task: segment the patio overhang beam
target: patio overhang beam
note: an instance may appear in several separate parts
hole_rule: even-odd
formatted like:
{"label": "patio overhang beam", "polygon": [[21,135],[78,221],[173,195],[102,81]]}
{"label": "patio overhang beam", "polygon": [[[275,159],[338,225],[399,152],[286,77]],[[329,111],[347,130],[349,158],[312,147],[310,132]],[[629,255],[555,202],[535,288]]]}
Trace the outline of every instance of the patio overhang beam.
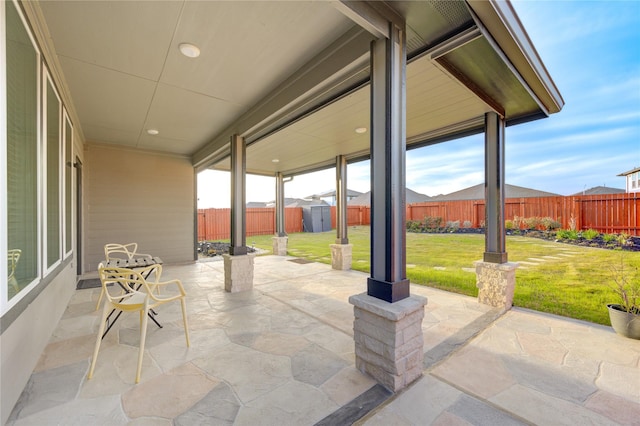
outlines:
{"label": "patio overhang beam", "polygon": [[337,9],[354,22],[378,39],[382,38],[389,39],[391,35],[389,24],[390,22],[397,27],[404,27],[405,23],[403,18],[394,10],[386,4],[381,2],[355,1],[341,0],[335,4]]}
{"label": "patio overhang beam", "polygon": [[228,140],[230,134],[237,134],[243,137],[248,145],[291,122],[325,105],[337,96],[353,90],[354,86],[361,86],[368,77],[369,62],[368,58],[369,44],[373,38],[369,33],[360,27],[355,26],[308,62],[273,90],[261,101],[248,111],[192,156],[192,163],[199,171],[229,155]]}

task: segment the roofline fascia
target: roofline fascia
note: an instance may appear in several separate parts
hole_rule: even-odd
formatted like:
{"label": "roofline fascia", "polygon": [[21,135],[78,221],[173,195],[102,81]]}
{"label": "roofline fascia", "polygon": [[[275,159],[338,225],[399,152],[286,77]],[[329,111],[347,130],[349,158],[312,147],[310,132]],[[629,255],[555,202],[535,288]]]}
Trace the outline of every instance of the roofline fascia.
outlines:
{"label": "roofline fascia", "polygon": [[618,176],[622,177],[626,177],[628,175],[633,173],[638,172],[640,171],[640,167],[637,167],[635,168],[617,175]]}
{"label": "roofline fascia", "polygon": [[524,28],[510,1],[487,0],[477,1],[467,1],[467,5],[480,20],[500,48],[522,76],[533,91],[544,103],[551,114],[559,112],[564,107],[564,100]]}

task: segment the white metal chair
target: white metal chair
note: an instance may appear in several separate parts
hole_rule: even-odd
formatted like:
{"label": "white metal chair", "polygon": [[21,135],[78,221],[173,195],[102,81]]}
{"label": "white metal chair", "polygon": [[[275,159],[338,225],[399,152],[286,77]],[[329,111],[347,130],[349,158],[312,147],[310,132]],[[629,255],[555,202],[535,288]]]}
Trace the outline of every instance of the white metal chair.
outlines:
{"label": "white metal chair", "polygon": [[[103,291],[106,297],[91,364],[87,379],[92,379],[99,350],[109,313],[114,309],[126,312],[133,312],[138,311],[140,315],[140,343],[135,383],[139,383],[145,344],[149,310],[172,301],[180,301],[181,305],[187,347],[191,346],[190,341],[185,298],[186,294],[181,281],[176,279],[164,282],[159,282],[162,266],[157,264],[139,271],[125,268],[105,268],[102,262],[99,267],[99,273]],[[172,285],[176,287],[171,296],[161,298],[153,294],[153,290],[159,287],[168,287]],[[155,272],[155,281],[146,281],[142,274]],[[111,283],[115,284],[110,292],[107,286]]]}

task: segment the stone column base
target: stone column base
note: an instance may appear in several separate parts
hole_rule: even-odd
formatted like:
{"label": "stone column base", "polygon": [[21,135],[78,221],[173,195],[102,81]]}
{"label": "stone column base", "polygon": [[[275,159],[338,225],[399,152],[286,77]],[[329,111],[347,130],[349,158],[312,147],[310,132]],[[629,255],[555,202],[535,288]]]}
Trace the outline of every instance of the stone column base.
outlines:
{"label": "stone column base", "polygon": [[338,270],[350,270],[352,265],[352,244],[331,244],[330,246],[331,250],[332,268]]}
{"label": "stone column base", "polygon": [[273,254],[279,256],[286,256],[287,254],[288,237],[286,236],[282,237],[278,237],[274,236],[273,238],[272,236],[272,242]]}
{"label": "stone column base", "polygon": [[403,389],[423,374],[423,356],[424,346],[422,330],[422,321],[424,317],[424,307],[427,302],[426,298],[419,296],[411,296],[394,303],[389,303],[363,293],[349,297],[349,301],[354,307],[354,331],[356,366],[360,371],[371,376],[381,384],[393,392]]}
{"label": "stone column base", "polygon": [[480,261],[475,262],[477,280],[476,284],[479,289],[478,299],[479,303],[485,304],[506,310],[509,310],[512,306],[515,284],[515,274],[518,264],[513,262],[501,263],[493,263]]}
{"label": "stone column base", "polygon": [[224,263],[225,285],[225,291],[233,293],[243,291],[252,290],[253,286],[254,254],[238,255],[235,256],[227,254],[223,254]]}

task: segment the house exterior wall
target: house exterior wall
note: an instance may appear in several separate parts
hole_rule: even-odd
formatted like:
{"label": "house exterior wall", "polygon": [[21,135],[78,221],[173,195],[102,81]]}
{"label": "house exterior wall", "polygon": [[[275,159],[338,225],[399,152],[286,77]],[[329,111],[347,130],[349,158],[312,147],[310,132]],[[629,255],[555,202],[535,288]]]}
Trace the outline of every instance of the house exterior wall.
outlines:
{"label": "house exterior wall", "polygon": [[636,171],[633,173],[629,173],[631,174],[626,175],[626,192],[629,193],[640,193],[640,171]]}
{"label": "house exterior wall", "polygon": [[76,288],[76,279],[74,263],[70,261],[62,269],[27,307],[8,327],[1,335],[0,354],[1,363],[0,370],[1,383],[0,394],[2,394],[0,411],[1,415],[0,423],[4,424],[21,394],[53,332],[64,312],[71,297],[74,293]]}
{"label": "house exterior wall", "polygon": [[195,172],[189,158],[120,148],[95,144],[85,146],[85,175],[84,218],[85,252],[83,263],[83,272],[96,271],[98,263],[104,259],[104,244],[109,243],[125,243],[136,242],[140,252],[159,256],[166,264],[195,261]]}
{"label": "house exterior wall", "polygon": [[[0,2],[0,103],[0,188],[0,258],[7,259],[8,249],[22,249],[15,271],[15,281],[9,282],[7,276],[7,261],[0,263],[0,383],[0,425],[5,423],[19,398],[76,288],[76,234],[78,219],[75,212],[76,169],[72,166],[76,159],[83,161],[83,140],[74,127],[76,119],[58,90],[62,85],[53,60],[45,46],[45,40],[32,19],[29,6],[25,12],[22,7],[31,3]],[[37,199],[36,219],[37,223],[35,238],[29,240],[36,249],[37,256],[30,256],[31,250],[22,250],[25,246],[10,247],[9,234],[26,228],[27,220],[14,210],[11,221],[7,220],[12,207],[9,201],[9,176],[16,176],[16,170],[32,173],[38,184],[35,190],[23,192]],[[43,129],[46,122],[58,125],[57,141],[54,134],[39,131],[35,137],[37,148],[38,170],[23,166],[16,169],[15,164],[26,164],[24,153],[14,150],[11,159],[8,155],[10,141],[21,140],[21,129],[32,127]],[[30,109],[15,100],[24,99],[15,93],[24,94],[20,87],[11,86],[13,95],[9,95],[8,85],[16,82],[16,75],[33,75],[40,82],[36,92],[38,113],[29,114]],[[34,51],[33,63],[20,62],[21,56],[15,53],[20,40],[24,43],[21,52]],[[57,98],[56,115],[51,115],[45,96],[45,92],[51,101]],[[17,274],[24,263],[38,266],[33,272]],[[43,231],[54,223],[60,232],[53,236]],[[49,192],[51,182],[56,182],[57,193]],[[46,249],[55,254],[52,260],[44,255]],[[45,204],[45,195],[58,202]],[[16,31],[26,35],[21,39],[15,38]],[[45,164],[50,172],[55,170],[54,176],[45,172]],[[9,38],[13,48],[6,49]],[[13,189],[14,197],[22,188]],[[17,60],[24,68],[16,68]],[[8,115],[14,120],[10,125]],[[57,216],[47,216],[54,211]]]}

